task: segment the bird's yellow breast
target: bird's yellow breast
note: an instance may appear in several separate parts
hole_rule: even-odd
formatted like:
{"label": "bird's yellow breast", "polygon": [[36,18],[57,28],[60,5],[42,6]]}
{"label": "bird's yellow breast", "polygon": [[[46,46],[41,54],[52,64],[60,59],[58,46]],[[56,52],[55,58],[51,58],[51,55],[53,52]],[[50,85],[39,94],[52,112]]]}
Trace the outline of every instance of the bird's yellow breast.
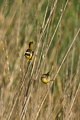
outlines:
{"label": "bird's yellow breast", "polygon": [[46,84],[46,83],[50,82],[50,77],[43,77],[41,78],[42,82]]}
{"label": "bird's yellow breast", "polygon": [[26,55],[24,56],[28,59],[32,59],[32,54],[29,55],[31,56]]}

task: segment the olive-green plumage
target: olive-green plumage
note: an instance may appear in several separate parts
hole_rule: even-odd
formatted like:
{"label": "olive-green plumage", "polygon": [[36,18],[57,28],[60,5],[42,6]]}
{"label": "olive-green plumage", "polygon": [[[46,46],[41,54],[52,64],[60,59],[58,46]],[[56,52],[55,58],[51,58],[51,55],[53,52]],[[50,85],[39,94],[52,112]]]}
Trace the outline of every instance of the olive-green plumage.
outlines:
{"label": "olive-green plumage", "polygon": [[42,82],[46,84],[50,82],[50,72],[49,72],[45,74],[42,74],[41,79]]}
{"label": "olive-green plumage", "polygon": [[29,45],[29,49],[27,49],[25,53],[25,57],[30,60],[32,59],[34,52],[32,49],[33,47],[33,42],[30,42]]}

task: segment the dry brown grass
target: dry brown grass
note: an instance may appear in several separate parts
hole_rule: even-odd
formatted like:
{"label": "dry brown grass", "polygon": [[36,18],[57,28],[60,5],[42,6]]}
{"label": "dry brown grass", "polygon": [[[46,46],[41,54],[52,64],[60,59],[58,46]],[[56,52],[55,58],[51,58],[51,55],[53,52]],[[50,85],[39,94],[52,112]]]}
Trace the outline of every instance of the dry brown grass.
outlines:
{"label": "dry brown grass", "polygon": [[[73,1],[67,0],[59,0],[61,1],[56,0],[52,1],[53,0],[39,0],[41,1],[33,0],[28,1],[24,0],[6,0],[8,1],[1,0],[0,3],[0,61],[0,119],[3,120],[79,120],[80,118],[80,74],[80,21],[80,14],[79,9],[80,7],[79,0],[71,0]],[[25,51],[28,47],[28,43],[31,41],[35,42],[34,43],[34,55],[31,61],[25,59],[24,55]],[[50,71],[50,77],[54,81],[44,85],[41,81],[41,75],[46,72]]]}

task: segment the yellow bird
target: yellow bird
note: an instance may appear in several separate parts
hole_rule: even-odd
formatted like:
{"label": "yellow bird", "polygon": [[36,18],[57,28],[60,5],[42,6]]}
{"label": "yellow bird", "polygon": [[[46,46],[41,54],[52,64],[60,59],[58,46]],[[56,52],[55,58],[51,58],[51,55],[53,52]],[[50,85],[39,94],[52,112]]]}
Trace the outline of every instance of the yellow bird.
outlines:
{"label": "yellow bird", "polygon": [[32,49],[33,47],[33,41],[29,43],[29,49],[27,49],[25,53],[25,57],[30,60],[32,59],[34,52]]}
{"label": "yellow bird", "polygon": [[42,82],[46,84],[50,82],[51,81],[50,78],[50,70],[48,73],[44,74],[42,74],[41,79]]}

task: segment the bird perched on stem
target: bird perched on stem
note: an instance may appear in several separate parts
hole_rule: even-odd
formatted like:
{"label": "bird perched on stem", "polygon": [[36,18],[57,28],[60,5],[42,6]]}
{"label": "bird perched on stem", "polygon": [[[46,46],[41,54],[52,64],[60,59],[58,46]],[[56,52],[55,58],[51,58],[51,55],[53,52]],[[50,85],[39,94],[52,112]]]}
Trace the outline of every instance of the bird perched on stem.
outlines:
{"label": "bird perched on stem", "polygon": [[50,78],[50,71],[45,74],[42,74],[41,79],[42,82],[46,84],[50,82],[51,81],[52,81]]}
{"label": "bird perched on stem", "polygon": [[33,49],[33,41],[29,43],[29,47],[26,51],[25,53],[25,57],[30,60],[32,59],[34,52],[32,49]]}

